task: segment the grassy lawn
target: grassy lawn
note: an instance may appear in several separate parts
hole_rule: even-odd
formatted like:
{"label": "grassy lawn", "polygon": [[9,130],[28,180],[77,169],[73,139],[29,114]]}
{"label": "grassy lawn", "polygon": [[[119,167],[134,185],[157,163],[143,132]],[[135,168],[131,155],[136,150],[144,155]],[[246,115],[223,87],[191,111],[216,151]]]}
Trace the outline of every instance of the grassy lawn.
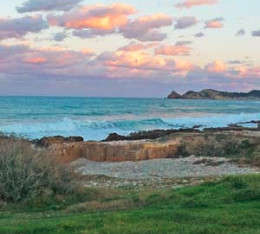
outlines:
{"label": "grassy lawn", "polygon": [[172,190],[118,191],[104,191],[89,190],[80,195],[74,195],[70,198],[48,198],[17,205],[2,205],[0,212],[0,233],[74,233],[115,233],[119,234],[130,233],[138,233],[142,234],[151,233],[217,233],[242,233],[249,234],[260,233],[260,175],[228,177],[216,182],[206,183],[202,185],[194,187],[189,187]]}

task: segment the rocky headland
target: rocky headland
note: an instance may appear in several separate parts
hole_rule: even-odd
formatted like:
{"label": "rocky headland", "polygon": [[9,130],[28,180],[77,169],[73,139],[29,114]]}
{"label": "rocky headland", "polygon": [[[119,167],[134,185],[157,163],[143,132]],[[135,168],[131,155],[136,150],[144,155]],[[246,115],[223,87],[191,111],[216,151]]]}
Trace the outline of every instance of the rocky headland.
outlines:
{"label": "rocky headland", "polygon": [[260,100],[260,90],[254,90],[247,93],[239,92],[227,92],[219,91],[211,89],[206,89],[199,92],[191,91],[186,92],[185,94],[181,95],[174,91],[166,98],[171,99],[194,99],[199,100],[197,99],[222,100]]}

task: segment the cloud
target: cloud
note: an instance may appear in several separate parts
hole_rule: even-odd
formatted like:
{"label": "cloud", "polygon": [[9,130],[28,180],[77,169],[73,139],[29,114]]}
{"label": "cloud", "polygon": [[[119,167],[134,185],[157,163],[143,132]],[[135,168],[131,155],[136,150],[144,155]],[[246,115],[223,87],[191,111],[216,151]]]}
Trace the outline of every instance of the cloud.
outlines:
{"label": "cloud", "polygon": [[260,66],[257,66],[251,67],[242,66],[238,68],[239,76],[241,78],[246,78],[248,77],[255,78],[259,79],[260,75]]}
{"label": "cloud", "polygon": [[74,7],[79,3],[83,1],[84,0],[28,0],[28,1],[23,3],[22,6],[16,8],[19,13],[31,12],[40,11],[53,11],[55,10],[68,11],[72,9]]}
{"label": "cloud", "polygon": [[155,49],[155,54],[158,55],[178,56],[188,56],[190,52],[191,48],[186,45],[164,45]]}
{"label": "cloud", "polygon": [[36,33],[41,31],[44,29],[48,28],[47,22],[43,19],[41,15],[37,15],[35,16],[27,16],[20,18],[14,18],[12,19],[8,18],[0,19],[0,40],[10,38],[20,38],[24,36],[28,33]]}
{"label": "cloud", "polygon": [[186,17],[179,18],[176,23],[175,25],[175,29],[183,29],[188,28],[197,24],[198,21],[197,21],[196,17],[192,17],[184,16]]}
{"label": "cloud", "polygon": [[119,32],[123,34],[123,36],[129,39],[136,39],[142,41],[163,41],[167,36],[167,34],[159,32],[159,29],[165,26],[168,26],[172,24],[172,19],[170,16],[163,14],[157,14],[139,17],[130,21],[129,16],[135,14],[136,10],[131,5],[116,3],[118,4],[105,5],[101,4],[79,7],[69,12],[65,12],[61,15],[56,15],[52,14],[48,16],[48,23],[53,26],[58,26],[75,29],[72,35],[82,38],[91,38],[97,36],[103,36]]}
{"label": "cloud", "polygon": [[141,17],[132,21],[130,21],[125,25],[121,27],[120,26],[120,31],[124,36],[125,37],[131,39],[136,39],[142,41],[160,41],[164,40],[167,36],[167,34],[163,33],[161,33],[157,30],[163,27],[168,26],[172,24],[172,19],[170,16],[163,14],[153,14],[155,15],[143,16]]}
{"label": "cloud", "polygon": [[28,52],[29,48],[27,46],[23,45],[8,45],[0,44],[0,63],[7,62],[11,59],[11,60],[16,56],[22,55],[27,52]]}
{"label": "cloud", "polygon": [[43,57],[34,57],[25,59],[24,60],[25,63],[36,64],[40,64],[48,62],[47,61],[47,59]]}
{"label": "cloud", "polygon": [[205,36],[206,35],[202,32],[197,32],[199,33],[194,34],[194,37],[201,38]]}
{"label": "cloud", "polygon": [[205,22],[205,28],[214,28],[216,29],[221,28],[225,25],[223,25],[224,18],[220,17],[218,18],[214,18],[216,19],[210,20]]}
{"label": "cloud", "polygon": [[119,48],[118,50],[121,51],[139,51],[147,48],[146,47],[144,44],[140,43],[131,42],[131,43],[125,46]]}
{"label": "cloud", "polygon": [[246,33],[245,29],[240,29],[236,34],[236,36],[242,36],[246,35]]}
{"label": "cloud", "polygon": [[11,74],[15,73],[19,74],[22,73],[23,75],[30,74],[47,74],[51,75],[56,74],[65,75],[73,71],[72,68],[78,66],[84,63],[88,63],[94,54],[91,50],[77,51],[68,50],[68,49],[60,47],[40,48],[32,48],[28,46],[18,45],[6,45],[2,44],[0,47],[0,72],[2,73]]}
{"label": "cloud", "polygon": [[178,46],[188,45],[194,43],[191,41],[178,41],[178,43],[177,41],[175,45]]}
{"label": "cloud", "polygon": [[247,63],[245,61],[237,60],[231,60],[227,62],[229,63],[228,64],[236,65],[237,64],[242,64]]}
{"label": "cloud", "polygon": [[211,63],[210,62],[207,66],[206,64],[206,69],[210,72],[215,73],[219,73],[224,72],[228,69],[227,68],[226,64],[221,61],[216,61]]}
{"label": "cloud", "polygon": [[147,43],[146,44],[142,43],[131,42],[127,45],[119,48],[118,51],[137,51],[148,50],[152,48],[157,47],[161,45],[159,42],[155,42]]}
{"label": "cloud", "polygon": [[260,37],[260,30],[255,30],[257,31],[252,31],[252,36],[256,37]]}
{"label": "cloud", "polygon": [[114,29],[110,30],[93,29],[87,29],[85,30],[73,30],[72,34],[75,36],[83,39],[92,38],[99,36],[104,36],[115,33],[116,31]]}
{"label": "cloud", "polygon": [[59,42],[60,42],[67,38],[67,36],[68,36],[66,32],[58,32],[60,33],[55,33],[53,36],[53,40]]}
{"label": "cloud", "polygon": [[216,0],[183,0],[183,1],[175,5],[176,7],[181,8],[190,8],[196,6],[211,5],[217,4],[219,2]]}
{"label": "cloud", "polygon": [[[180,76],[184,76],[188,72],[194,68],[193,64],[187,61],[182,61],[164,58],[160,56],[149,54],[151,53],[141,50],[134,50],[132,51],[120,50],[113,52],[105,52],[97,56],[88,47],[81,51],[72,51],[61,47],[39,48],[33,48],[26,46],[8,46],[2,45],[0,48],[0,74],[4,74],[4,76],[9,76],[20,77],[21,73],[23,77],[29,76],[33,77],[40,82],[46,82],[46,80],[41,81],[41,77],[45,79],[55,76],[55,83],[60,81],[58,79],[69,80],[74,83],[76,78],[85,80],[94,78],[102,83],[104,79],[115,78],[125,79],[130,78],[135,78],[135,80],[140,80],[144,78],[155,79],[162,76],[169,77],[173,75]],[[145,50],[154,46],[155,44],[151,43],[144,46]]]}
{"label": "cloud", "polygon": [[107,31],[114,30],[118,27],[124,25],[128,22],[128,16],[136,13],[136,10],[130,5],[118,3],[114,4],[106,5],[100,4],[87,6],[79,7],[69,12],[66,12],[61,15],[49,15],[48,20],[50,25],[57,26],[81,30],[79,29],[89,29],[102,30]]}
{"label": "cloud", "polygon": [[65,48],[61,47],[49,47],[51,48],[46,48],[32,49],[26,54],[21,58],[21,62],[29,63],[33,65],[35,65],[44,64],[44,66],[42,65],[42,69],[64,69],[68,67],[68,69],[72,67],[77,64],[84,63],[84,60],[88,61],[91,56],[92,58],[93,54],[92,50],[86,48],[82,51],[77,51],[69,50]]}
{"label": "cloud", "polygon": [[[97,95],[106,94],[114,95],[120,88],[119,96],[127,93],[136,96],[136,88],[142,93],[142,89],[153,89],[157,91],[158,86],[168,90],[169,86],[191,88],[195,89],[200,88],[213,88],[228,89],[232,88],[238,90],[247,89],[252,86],[259,87],[260,66],[250,66],[234,61],[225,63],[220,61],[216,61],[203,67],[197,66],[189,61],[181,60],[154,54],[150,51],[151,48],[163,46],[161,43],[139,43],[133,42],[113,52],[106,52],[96,56],[91,49],[87,48],[81,51],[73,51],[62,47],[38,48],[34,48],[22,45],[10,45],[0,44],[0,90],[5,94],[12,92],[27,94],[31,90],[33,94],[48,94],[44,92],[52,89],[52,95],[68,95],[68,93],[75,95],[88,95],[93,94]],[[165,96],[166,90],[161,93]],[[137,84],[142,84],[141,89]],[[154,91],[149,94],[155,95]],[[108,86],[110,92],[106,91]],[[230,65],[229,69],[226,64]]]}
{"label": "cloud", "polygon": [[166,81],[168,76],[169,79],[173,79],[176,77],[185,77],[188,73],[196,68],[191,62],[187,61],[171,59],[166,58],[156,55],[152,55],[146,52],[142,51],[118,51],[114,53],[109,53],[102,55],[102,59],[105,66],[108,67],[108,73],[109,77],[116,78],[123,78],[130,77],[142,79],[142,78],[151,79],[149,80],[157,79],[163,76]]}

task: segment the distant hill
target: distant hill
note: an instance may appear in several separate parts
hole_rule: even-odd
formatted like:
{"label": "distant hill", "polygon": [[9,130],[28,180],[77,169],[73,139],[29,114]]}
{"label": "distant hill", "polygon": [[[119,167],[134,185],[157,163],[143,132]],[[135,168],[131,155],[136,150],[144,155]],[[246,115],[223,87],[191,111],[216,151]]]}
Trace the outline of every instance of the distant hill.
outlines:
{"label": "distant hill", "polygon": [[191,91],[186,92],[185,94],[181,95],[174,91],[168,96],[168,99],[201,99],[220,100],[260,100],[260,90],[254,90],[250,92],[246,93],[240,92],[227,92],[219,91],[211,89],[206,89],[199,92]]}

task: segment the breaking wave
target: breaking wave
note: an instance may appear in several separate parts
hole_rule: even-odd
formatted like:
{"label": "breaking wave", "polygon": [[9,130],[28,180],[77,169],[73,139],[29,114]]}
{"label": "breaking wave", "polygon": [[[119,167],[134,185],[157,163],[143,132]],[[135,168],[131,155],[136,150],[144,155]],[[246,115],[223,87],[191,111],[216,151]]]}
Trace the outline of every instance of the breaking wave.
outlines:
{"label": "breaking wave", "polygon": [[138,119],[132,120],[128,119],[110,120],[101,120],[77,119],[67,118],[57,119],[51,122],[42,121],[34,122],[22,121],[22,122],[6,124],[0,127],[0,131],[8,133],[12,132],[30,138],[39,138],[45,136],[61,135],[66,136],[76,135],[83,136],[87,140],[101,140],[107,137],[108,134],[115,132],[119,134],[128,134],[135,131],[158,129],[169,129],[190,128],[196,125],[201,125],[204,127],[224,127],[232,123],[247,122],[253,120],[260,120],[260,113],[256,113],[254,114],[222,114],[208,116],[190,117],[179,117]]}

